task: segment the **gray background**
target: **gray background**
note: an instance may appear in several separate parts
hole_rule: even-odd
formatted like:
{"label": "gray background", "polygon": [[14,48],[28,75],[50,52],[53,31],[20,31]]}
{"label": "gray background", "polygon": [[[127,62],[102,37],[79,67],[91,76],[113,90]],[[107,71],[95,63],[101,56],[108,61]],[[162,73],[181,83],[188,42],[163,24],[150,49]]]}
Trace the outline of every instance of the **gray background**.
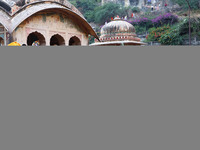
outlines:
{"label": "gray background", "polygon": [[119,47],[81,47],[71,48],[67,47],[63,48],[34,48],[20,47],[10,48],[0,48],[0,150],[199,150],[200,146],[200,74],[200,52],[199,47]]}

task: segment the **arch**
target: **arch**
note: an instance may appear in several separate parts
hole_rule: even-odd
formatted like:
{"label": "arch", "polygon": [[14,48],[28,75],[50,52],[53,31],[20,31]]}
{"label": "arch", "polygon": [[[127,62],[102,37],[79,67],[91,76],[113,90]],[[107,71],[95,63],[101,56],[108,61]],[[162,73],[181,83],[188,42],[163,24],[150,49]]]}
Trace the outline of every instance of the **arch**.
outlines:
{"label": "arch", "polygon": [[4,25],[4,27],[8,32],[10,28],[11,28],[10,17],[3,9],[2,9],[0,9],[0,23],[3,27]]}
{"label": "arch", "polygon": [[6,44],[7,34],[7,29],[4,27],[5,26],[0,23],[0,46],[6,45],[7,43]]}
{"label": "arch", "polygon": [[65,45],[65,41],[63,37],[61,35],[57,34],[53,35],[50,39],[50,46],[57,45],[58,46]]}
{"label": "arch", "polygon": [[13,15],[17,13],[28,6],[28,5],[32,5],[31,6],[38,3],[55,3],[59,4],[68,8],[74,12],[75,12],[80,15],[80,16],[84,18],[84,17],[78,9],[67,0],[31,0],[31,3],[30,0],[28,0],[28,1],[24,3],[26,4],[21,6],[23,7],[21,7],[14,12],[13,11]]}
{"label": "arch", "polygon": [[4,44],[4,40],[1,36],[0,38],[0,46],[3,46]]}
{"label": "arch", "polygon": [[27,40],[27,44],[28,46],[32,46],[33,42],[35,41],[39,41],[39,42],[41,46],[45,46],[46,44],[46,42],[44,36],[40,33],[36,31],[37,32],[33,32],[28,35]]}
{"label": "arch", "polygon": [[81,42],[79,38],[75,36],[74,36],[70,38],[69,41],[69,46],[74,46],[77,45],[75,46],[81,45]]}
{"label": "arch", "polygon": [[[69,8],[65,6],[55,2],[48,3],[48,0],[46,3],[42,2],[33,3],[25,6],[25,8],[24,6],[22,11],[22,9],[16,13],[13,17],[11,21],[12,25],[13,25],[11,31],[12,32],[16,29],[19,24],[20,24],[29,17],[33,15],[38,12],[46,10],[50,10],[54,11],[59,10],[66,13],[66,14],[70,15],[70,18],[76,21],[76,23],[85,33],[90,34],[96,38],[99,39],[97,35],[93,29],[86,20],[85,18],[80,15],[76,12]],[[31,7],[28,6],[31,5]]]}

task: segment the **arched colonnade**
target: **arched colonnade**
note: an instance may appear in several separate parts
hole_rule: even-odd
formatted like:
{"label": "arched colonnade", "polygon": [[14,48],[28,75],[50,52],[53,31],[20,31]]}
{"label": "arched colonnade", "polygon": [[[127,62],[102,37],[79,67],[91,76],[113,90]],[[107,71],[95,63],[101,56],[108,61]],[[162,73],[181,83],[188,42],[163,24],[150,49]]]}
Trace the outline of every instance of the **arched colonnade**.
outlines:
{"label": "arched colonnade", "polygon": [[[81,45],[81,40],[80,38],[76,36],[72,36],[67,40],[66,38],[59,34],[55,34],[50,37],[50,39],[46,39],[44,34],[41,33],[36,31],[31,33],[30,33],[27,38],[27,42],[26,45],[30,46],[35,45],[32,43],[36,43],[34,42],[38,41],[40,46],[76,46]],[[49,43],[47,42],[48,40],[49,42]]]}

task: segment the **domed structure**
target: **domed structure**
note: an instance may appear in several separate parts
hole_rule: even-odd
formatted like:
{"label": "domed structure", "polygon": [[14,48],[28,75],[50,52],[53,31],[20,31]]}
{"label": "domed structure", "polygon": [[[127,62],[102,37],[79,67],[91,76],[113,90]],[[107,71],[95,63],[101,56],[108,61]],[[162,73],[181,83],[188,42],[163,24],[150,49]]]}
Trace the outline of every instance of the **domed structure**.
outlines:
{"label": "domed structure", "polygon": [[140,38],[138,38],[135,32],[135,30],[134,26],[126,21],[119,18],[119,16],[116,16],[114,20],[106,24],[102,27],[100,32],[101,34],[100,38],[100,42],[96,40],[95,39],[95,43],[91,44],[92,45],[112,45],[145,45],[145,43],[142,43],[140,40]]}
{"label": "domed structure", "polygon": [[66,0],[0,0],[0,45],[6,45],[12,42],[17,42],[21,44],[32,45],[36,41],[42,45],[88,45],[89,41],[89,35],[91,35],[98,39],[98,37],[95,32],[78,9]]}

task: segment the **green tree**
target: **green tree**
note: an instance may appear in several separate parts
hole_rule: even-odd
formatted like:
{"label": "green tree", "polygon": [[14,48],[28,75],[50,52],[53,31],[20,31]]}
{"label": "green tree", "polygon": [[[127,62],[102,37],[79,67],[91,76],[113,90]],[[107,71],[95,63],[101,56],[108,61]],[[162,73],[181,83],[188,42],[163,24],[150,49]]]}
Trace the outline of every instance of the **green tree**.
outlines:
{"label": "green tree", "polygon": [[[192,9],[195,10],[200,8],[200,1],[198,0],[189,0],[189,3]],[[188,6],[186,0],[170,0],[173,2],[178,4],[185,9],[188,9]]]}
{"label": "green tree", "polygon": [[123,17],[127,15],[127,12],[125,8],[120,6],[119,4],[111,3],[107,3],[102,6],[97,7],[94,12],[94,19],[95,23],[102,24],[103,24],[107,21],[108,23],[111,19],[112,16],[113,18],[118,15],[121,17]]}
{"label": "green tree", "polygon": [[94,21],[94,10],[99,4],[100,0],[70,0],[71,3],[82,13],[87,20],[87,21],[92,22]]}

